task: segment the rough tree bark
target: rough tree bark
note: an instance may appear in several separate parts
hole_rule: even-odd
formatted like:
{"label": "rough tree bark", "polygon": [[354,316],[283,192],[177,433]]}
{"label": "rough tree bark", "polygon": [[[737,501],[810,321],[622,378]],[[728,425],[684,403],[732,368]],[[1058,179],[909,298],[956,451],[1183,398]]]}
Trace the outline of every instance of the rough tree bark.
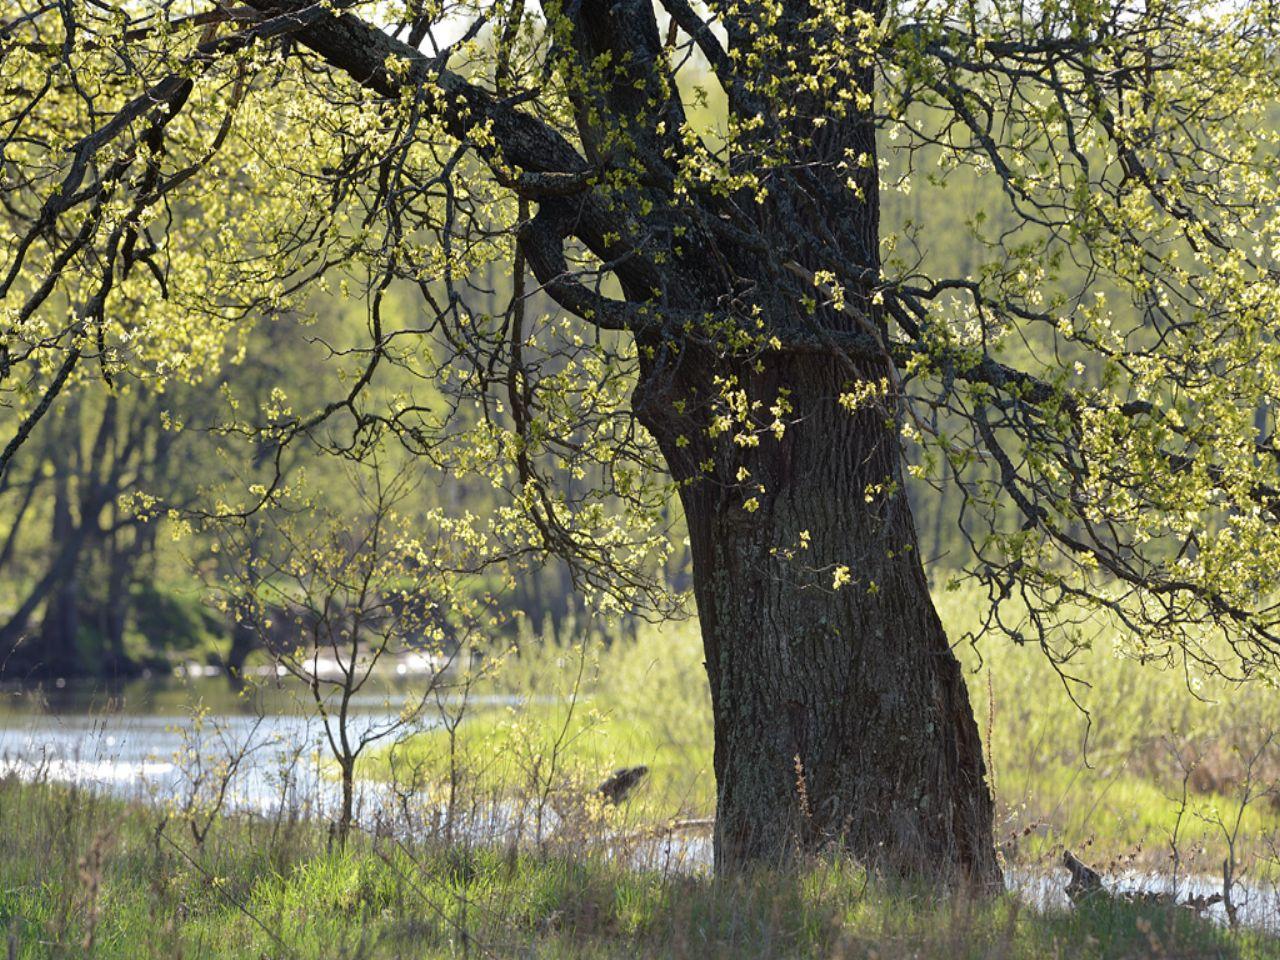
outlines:
{"label": "rough tree bark", "polygon": [[[853,418],[835,399],[848,375],[833,361],[811,358],[778,362],[762,378],[791,386],[796,420],[781,443],[750,458],[750,468],[768,490],[755,512],[744,512],[741,496],[712,481],[693,481],[681,489],[691,539],[695,589],[713,706],[717,802],[716,868],[729,871],[753,862],[775,863],[828,844],[842,844],[870,864],[902,875],[962,876],[983,886],[1000,880],[992,836],[992,808],[979,736],[961,672],[932,603],[916,544],[914,523],[900,474],[898,441],[877,409]],[[648,418],[678,472],[688,460],[664,422]],[[849,566],[851,581],[835,590],[833,566]]]}
{"label": "rough tree bark", "polygon": [[[853,360],[834,349],[788,348],[745,362],[715,361],[685,345],[669,371],[645,363],[635,405],[678,479],[691,539],[695,589],[713,705],[717,791],[716,866],[725,871],[839,843],[876,867],[911,876],[959,876],[992,887],[1001,881],[992,835],[993,809],[978,732],[961,671],[932,603],[903,477],[891,359]],[[689,291],[714,273],[716,260],[759,288],[777,289],[770,330],[808,330],[816,341],[861,334],[887,344],[888,328],[872,288],[880,276],[880,211],[876,134],[870,111],[835,116],[822,98],[799,92],[784,136],[794,139],[795,163],[785,176],[770,176],[768,200],[753,204],[753,225],[771,258],[721,235],[677,287]],[[781,397],[791,406],[780,438],[761,432],[756,446],[714,436],[706,415],[672,413],[713,409],[713,383],[728,376],[766,409]],[[867,282],[846,291],[848,305],[803,309],[778,273],[806,276],[830,264]],[[803,76],[805,52],[820,48],[800,25],[810,8],[793,2],[775,28]],[[873,91],[874,75],[866,69],[854,81],[863,91]],[[708,303],[715,293],[705,289],[690,305]],[[838,569],[847,567],[849,582],[837,585]],[[756,488],[758,507],[744,508]]]}

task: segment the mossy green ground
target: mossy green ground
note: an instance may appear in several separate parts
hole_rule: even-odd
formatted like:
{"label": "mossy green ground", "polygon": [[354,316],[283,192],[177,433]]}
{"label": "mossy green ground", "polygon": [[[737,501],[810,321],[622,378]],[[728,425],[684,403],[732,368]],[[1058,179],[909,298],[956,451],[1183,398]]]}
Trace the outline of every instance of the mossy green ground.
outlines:
{"label": "mossy green ground", "polygon": [[763,873],[733,881],[622,868],[585,850],[548,855],[501,848],[405,844],[358,834],[342,850],[315,824],[232,817],[221,822],[199,850],[173,821],[161,832],[157,812],[50,785],[21,785],[11,780],[0,783],[0,923],[13,957],[189,958],[486,957],[877,957],[881,958],[1206,957],[1276,957],[1277,943],[1256,932],[1229,932],[1176,909],[1142,908],[1107,902],[1082,910],[1035,914],[1009,895],[982,901],[872,883],[851,863],[821,862],[791,873]]}

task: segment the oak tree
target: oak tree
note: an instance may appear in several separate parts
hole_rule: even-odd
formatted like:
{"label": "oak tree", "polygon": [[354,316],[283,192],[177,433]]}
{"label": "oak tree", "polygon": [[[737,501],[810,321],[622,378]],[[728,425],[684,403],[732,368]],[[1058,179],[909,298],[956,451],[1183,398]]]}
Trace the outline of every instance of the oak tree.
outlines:
{"label": "oak tree", "polygon": [[[517,565],[562,556],[581,590],[617,609],[670,607],[659,570],[684,517],[714,716],[717,866],[726,870],[836,843],[886,870],[959,872],[982,885],[999,879],[982,751],[960,668],[932,603],[907,496],[907,471],[961,491],[971,574],[989,586],[988,626],[1043,648],[1065,671],[1081,635],[1071,622],[1104,618],[1125,628],[1141,657],[1254,677],[1277,653],[1276,404],[1277,204],[1275,26],[1268,3],[1183,0],[594,0],[397,0],[393,2],[2,0],[0,22],[0,187],[5,245],[0,271],[0,401],[5,409],[1,472],[68,385],[214,381],[251,324],[332,296],[367,304],[365,329],[331,348],[333,400],[298,410],[283,393],[261,410],[233,410],[227,432],[253,437],[266,478],[226,515],[271,498],[273,458],[297,443],[351,458],[394,440],[431,468],[485,478],[508,495],[502,506],[464,522],[492,560]],[[1001,200],[967,225],[976,262],[960,276],[935,270],[928,212],[968,185],[993,182]],[[881,222],[896,196],[931,191],[920,222]],[[484,287],[492,263],[510,266],[509,288]]]}

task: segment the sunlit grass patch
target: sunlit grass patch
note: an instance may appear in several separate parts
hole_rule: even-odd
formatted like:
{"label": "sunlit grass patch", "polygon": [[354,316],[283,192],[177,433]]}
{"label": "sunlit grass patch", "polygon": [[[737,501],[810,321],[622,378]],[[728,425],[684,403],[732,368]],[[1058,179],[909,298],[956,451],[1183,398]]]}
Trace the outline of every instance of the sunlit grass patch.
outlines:
{"label": "sunlit grass patch", "polygon": [[470,692],[474,706],[453,705],[446,722],[374,754],[364,768],[367,776],[417,780],[440,794],[445,785],[460,779],[473,791],[488,795],[546,796],[549,802],[572,795],[587,796],[616,768],[644,765],[649,773],[627,801],[627,817],[638,822],[709,816],[714,808],[710,711],[696,628],[678,624],[670,629],[647,631],[642,641],[593,634],[580,644],[526,639],[518,656],[509,657]]}
{"label": "sunlit grass patch", "polygon": [[627,801],[634,814],[645,819],[675,816],[709,816],[714,806],[714,788],[709,743],[684,742],[644,717],[629,716],[600,697],[590,697],[570,707],[563,704],[534,704],[477,711],[459,726],[452,748],[448,731],[432,729],[376,756],[367,769],[374,776],[412,775],[438,785],[457,775],[472,788],[488,794],[520,794],[547,783],[551,790],[592,792],[615,768],[643,765],[649,768],[647,776]]}

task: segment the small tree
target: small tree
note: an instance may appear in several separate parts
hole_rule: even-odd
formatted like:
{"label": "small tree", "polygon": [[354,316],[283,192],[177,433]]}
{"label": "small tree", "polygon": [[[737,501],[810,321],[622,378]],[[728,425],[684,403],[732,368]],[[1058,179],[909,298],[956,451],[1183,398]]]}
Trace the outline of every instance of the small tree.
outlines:
{"label": "small tree", "polygon": [[[396,513],[415,485],[403,469],[387,477],[376,457],[369,466],[353,467],[348,473],[353,503],[341,512],[315,499],[284,495],[264,516],[274,548],[250,550],[239,539],[248,527],[218,525],[220,550],[229,555],[231,573],[221,585],[222,600],[235,611],[236,620],[256,632],[260,646],[268,652],[278,678],[294,678],[304,684],[341,778],[341,800],[336,822],[337,836],[344,843],[353,822],[357,762],[369,746],[404,732],[417,721],[430,701],[444,688],[469,632],[458,624],[471,619],[470,608],[457,594],[459,584],[447,534],[426,541],[410,531],[432,528]],[[394,713],[365,718],[356,714],[354,698],[379,677],[394,676],[389,660],[402,656],[425,666],[425,676]]]}
{"label": "small tree", "polygon": [[157,828],[157,838],[161,835],[171,818],[187,825],[196,850],[202,849],[210,832],[222,815],[232,795],[232,787],[246,759],[265,744],[256,737],[264,716],[259,712],[243,736],[236,736],[210,716],[209,708],[201,702],[190,708],[190,722],[179,729],[181,745],[173,756],[181,777],[177,790],[166,806],[163,818]]}

